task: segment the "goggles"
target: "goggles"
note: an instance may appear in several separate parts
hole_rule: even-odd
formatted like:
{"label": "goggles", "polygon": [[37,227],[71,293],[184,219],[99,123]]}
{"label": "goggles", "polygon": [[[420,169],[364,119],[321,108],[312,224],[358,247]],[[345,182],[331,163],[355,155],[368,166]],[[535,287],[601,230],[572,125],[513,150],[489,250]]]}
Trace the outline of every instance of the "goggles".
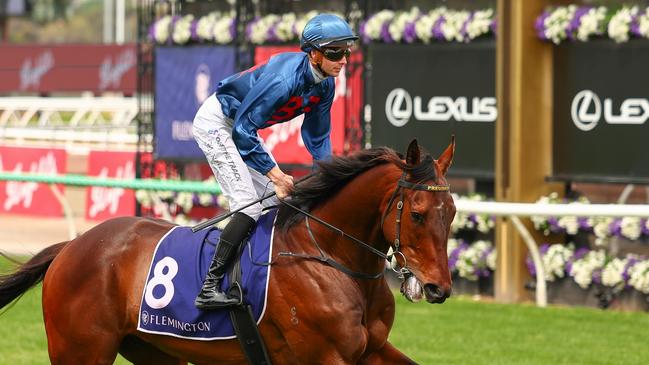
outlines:
{"label": "goggles", "polygon": [[344,57],[348,58],[351,54],[351,50],[348,48],[323,48],[319,50],[323,53],[324,57],[331,61],[335,62],[339,61]]}

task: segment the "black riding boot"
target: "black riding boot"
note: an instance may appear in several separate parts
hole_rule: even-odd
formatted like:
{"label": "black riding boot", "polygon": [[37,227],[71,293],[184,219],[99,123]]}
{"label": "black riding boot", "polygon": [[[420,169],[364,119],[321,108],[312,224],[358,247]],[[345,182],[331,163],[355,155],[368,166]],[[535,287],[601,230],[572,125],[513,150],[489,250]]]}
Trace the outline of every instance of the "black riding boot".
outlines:
{"label": "black riding boot", "polygon": [[230,260],[236,251],[237,252],[242,242],[247,238],[255,224],[255,220],[243,213],[238,212],[233,214],[232,218],[221,233],[220,240],[209,268],[201,290],[195,301],[195,306],[201,309],[207,310],[225,307],[238,303],[236,299],[228,297],[225,292],[221,292],[219,288],[227,269]]}

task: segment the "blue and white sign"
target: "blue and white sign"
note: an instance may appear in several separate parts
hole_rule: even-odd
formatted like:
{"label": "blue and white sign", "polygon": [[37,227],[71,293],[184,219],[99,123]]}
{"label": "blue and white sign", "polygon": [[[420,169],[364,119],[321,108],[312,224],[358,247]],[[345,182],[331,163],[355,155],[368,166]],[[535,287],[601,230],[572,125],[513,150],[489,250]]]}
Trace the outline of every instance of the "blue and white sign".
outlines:
{"label": "blue and white sign", "polygon": [[194,139],[192,133],[192,122],[196,112],[204,100],[214,92],[219,81],[235,72],[235,48],[226,46],[196,46],[194,47],[156,47],[155,52],[155,99],[154,150],[156,158],[168,159],[203,160],[204,156]]}

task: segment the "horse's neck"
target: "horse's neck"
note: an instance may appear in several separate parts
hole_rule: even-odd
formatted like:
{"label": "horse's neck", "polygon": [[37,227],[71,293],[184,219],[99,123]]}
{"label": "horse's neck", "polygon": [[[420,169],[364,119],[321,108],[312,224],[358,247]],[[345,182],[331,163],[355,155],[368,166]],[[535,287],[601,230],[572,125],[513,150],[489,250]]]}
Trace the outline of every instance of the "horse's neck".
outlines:
{"label": "horse's neck", "polygon": [[[385,253],[388,249],[388,245],[383,236],[380,225],[381,215],[381,207],[384,203],[385,197],[394,186],[399,176],[398,170],[395,165],[387,164],[371,169],[361,174],[351,181],[338,193],[327,202],[313,212],[317,216],[340,229],[344,232],[364,242]],[[313,231],[326,252],[331,256],[345,263],[351,268],[358,270],[369,270],[373,273],[382,267],[384,263],[382,259],[357,243],[321,225],[312,224]]]}

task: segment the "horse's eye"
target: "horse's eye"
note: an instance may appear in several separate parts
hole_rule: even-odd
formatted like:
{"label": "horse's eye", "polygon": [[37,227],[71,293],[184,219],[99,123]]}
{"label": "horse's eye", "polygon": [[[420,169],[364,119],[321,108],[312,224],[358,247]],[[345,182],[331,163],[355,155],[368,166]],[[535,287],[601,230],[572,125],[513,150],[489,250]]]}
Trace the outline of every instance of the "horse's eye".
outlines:
{"label": "horse's eye", "polygon": [[411,218],[415,223],[420,224],[424,222],[424,218],[422,214],[415,212],[411,212]]}

